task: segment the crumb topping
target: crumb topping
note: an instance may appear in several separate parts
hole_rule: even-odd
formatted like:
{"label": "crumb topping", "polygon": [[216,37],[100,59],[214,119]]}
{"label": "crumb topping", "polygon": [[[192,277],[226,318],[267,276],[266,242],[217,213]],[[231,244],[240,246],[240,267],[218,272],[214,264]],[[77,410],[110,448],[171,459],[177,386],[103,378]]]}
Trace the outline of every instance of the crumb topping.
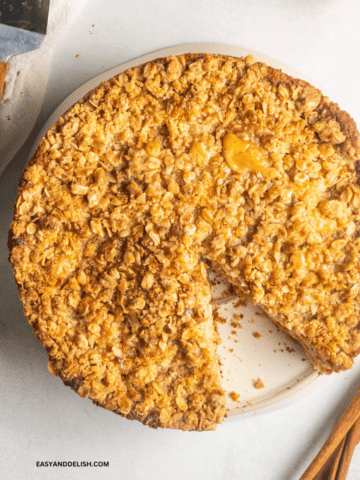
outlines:
{"label": "crumb topping", "polygon": [[11,260],[25,313],[36,334],[49,353],[52,370],[81,395],[110,410],[149,425],[194,430],[215,429],[225,415],[225,394],[221,386],[216,350],[219,339],[214,330],[206,261],[224,275],[243,297],[264,309],[274,322],[301,342],[316,368],[327,373],[349,368],[360,348],[359,320],[360,280],[359,251],[360,192],[355,167],[360,154],[358,133],[353,120],[308,83],[296,80],[253,59],[194,54],[162,59],[131,69],[102,84],[70,109],[47,133],[21,179],[11,232]]}

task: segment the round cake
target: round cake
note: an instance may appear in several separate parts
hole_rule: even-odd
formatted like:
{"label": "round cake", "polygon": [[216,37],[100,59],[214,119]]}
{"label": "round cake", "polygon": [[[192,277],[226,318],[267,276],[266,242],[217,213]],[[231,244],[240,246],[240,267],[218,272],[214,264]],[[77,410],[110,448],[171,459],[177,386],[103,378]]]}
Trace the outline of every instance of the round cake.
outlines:
{"label": "round cake", "polygon": [[215,349],[219,341],[213,322],[210,285],[207,276],[209,266],[225,276],[239,295],[261,307],[276,325],[299,341],[318,372],[329,373],[350,368],[360,348],[359,315],[360,291],[360,191],[356,169],[360,153],[359,133],[352,118],[311,85],[258,62],[252,56],[237,58],[207,54],[190,54],[159,59],[131,69],[107,81],[74,105],[45,135],[22,176],[10,234],[11,262],[27,320],[49,355],[49,369],[81,395],[118,414],[154,427],[176,428],[186,430],[213,430],[224,418],[226,402]]}

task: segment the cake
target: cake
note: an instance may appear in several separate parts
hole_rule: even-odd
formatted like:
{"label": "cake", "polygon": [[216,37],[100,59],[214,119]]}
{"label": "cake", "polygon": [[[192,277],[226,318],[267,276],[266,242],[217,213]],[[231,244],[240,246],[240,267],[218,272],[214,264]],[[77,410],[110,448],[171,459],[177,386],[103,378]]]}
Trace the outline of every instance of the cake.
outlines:
{"label": "cake", "polygon": [[359,237],[360,191],[356,169],[360,153],[359,133],[352,118],[310,84],[258,62],[252,56],[237,58],[207,54],[189,54],[159,59],[126,71],[102,84],[69,109],[45,135],[21,177],[10,234],[10,259],[27,320],[49,355],[49,369],[82,397],[88,397],[97,405],[150,426],[188,430],[213,430],[224,419],[226,402],[215,349],[220,341],[213,325],[211,291],[207,275],[209,266],[225,276],[239,295],[262,308],[276,325],[300,343],[317,371],[328,374],[350,368],[360,348],[359,317],[360,295]]}

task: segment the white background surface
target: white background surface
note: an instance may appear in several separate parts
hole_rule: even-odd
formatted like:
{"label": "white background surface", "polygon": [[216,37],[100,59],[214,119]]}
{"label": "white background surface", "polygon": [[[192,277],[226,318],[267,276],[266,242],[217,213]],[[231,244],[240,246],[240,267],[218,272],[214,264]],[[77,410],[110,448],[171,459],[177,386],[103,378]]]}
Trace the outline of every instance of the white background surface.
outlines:
{"label": "white background surface", "polygon": [[[277,411],[224,423],[216,432],[198,433],[152,430],[136,422],[131,422],[92,405],[90,401],[82,399],[46,371],[47,356],[35,337],[22,314],[22,306],[14,294],[15,286],[10,274],[5,244],[11,215],[11,199],[15,199],[14,178],[19,175],[27,152],[31,145],[29,140],[0,181],[0,292],[1,296],[0,331],[0,477],[6,479],[78,479],[221,480],[297,480],[318,450],[359,385],[360,362],[349,372],[330,376],[316,391],[296,404]],[[82,15],[63,35],[56,48],[44,105],[37,127],[37,132],[54,108],[75,89],[98,73],[151,51],[177,44],[202,41],[219,42],[241,46],[263,53],[293,67],[323,86],[338,103],[360,123],[360,97],[358,93],[360,70],[360,2],[345,0],[191,0],[138,0],[134,2],[118,0],[89,1]],[[36,461],[110,461],[109,468],[36,468]],[[348,477],[352,480],[360,480],[360,447],[355,453]]]}

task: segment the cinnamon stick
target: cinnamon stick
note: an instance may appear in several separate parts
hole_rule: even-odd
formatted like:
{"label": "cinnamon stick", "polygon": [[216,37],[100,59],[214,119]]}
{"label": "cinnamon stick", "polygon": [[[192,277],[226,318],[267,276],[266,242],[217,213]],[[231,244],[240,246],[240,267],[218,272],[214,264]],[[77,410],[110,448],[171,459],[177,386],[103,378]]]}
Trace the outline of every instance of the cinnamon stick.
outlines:
{"label": "cinnamon stick", "polygon": [[313,461],[301,477],[300,480],[313,480],[313,479],[325,464],[328,459],[336,449],[356,421],[360,416],[360,388],[357,393],[346,410],[340,418],[336,425],[321,449]]}
{"label": "cinnamon stick", "polygon": [[3,62],[0,61],[0,102],[1,102],[3,94],[5,79],[7,67],[7,64]]}
{"label": "cinnamon stick", "polygon": [[336,480],[337,470],[338,472],[338,467],[341,461],[342,456],[344,447],[346,442],[346,438],[345,436],[333,454],[329,458],[325,464],[313,480]]}
{"label": "cinnamon stick", "polygon": [[360,440],[360,418],[354,424],[346,436],[346,440],[337,474],[336,480],[345,480],[347,475],[348,471],[355,447],[356,447]]}

